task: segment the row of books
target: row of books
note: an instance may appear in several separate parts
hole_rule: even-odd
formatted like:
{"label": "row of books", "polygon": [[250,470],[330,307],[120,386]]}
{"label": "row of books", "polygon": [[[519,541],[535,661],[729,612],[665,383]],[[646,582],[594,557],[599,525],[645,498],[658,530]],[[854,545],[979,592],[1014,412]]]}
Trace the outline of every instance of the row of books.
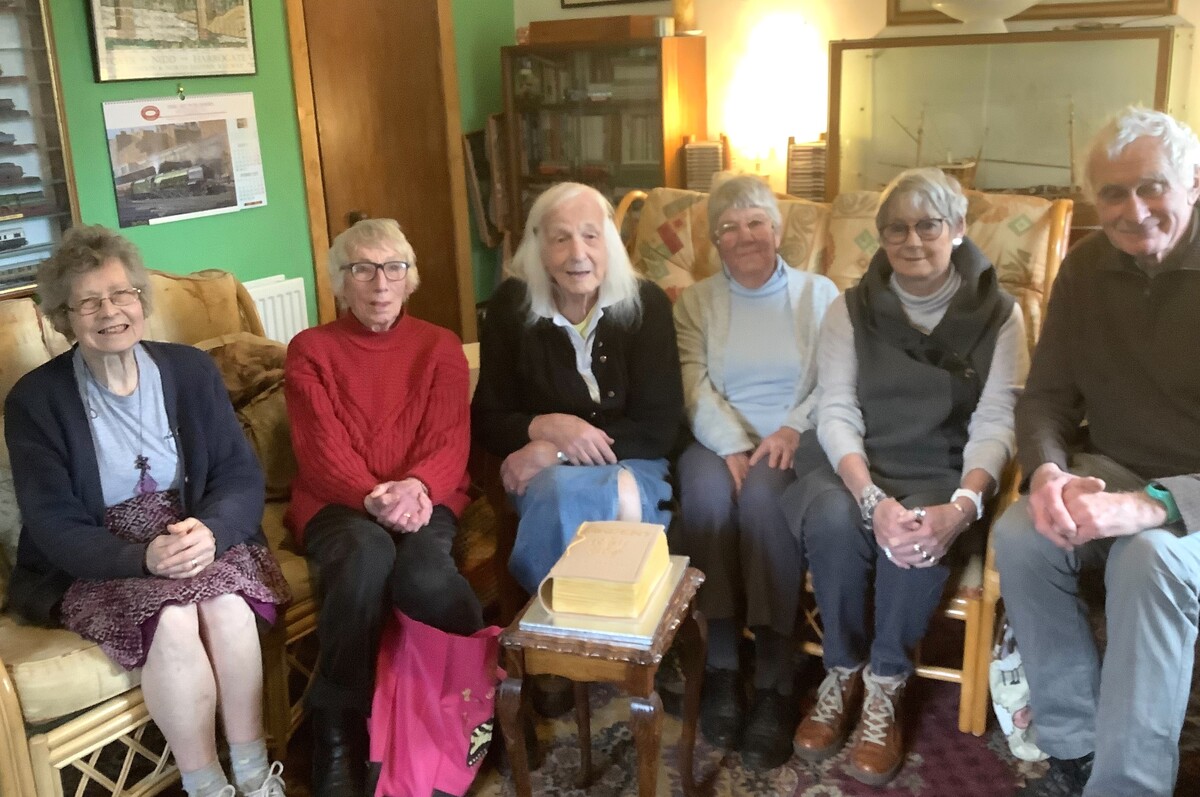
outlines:
{"label": "row of books", "polygon": [[613,57],[584,52],[571,55],[561,60],[532,56],[522,59],[518,65],[515,92],[520,104],[557,104],[567,102],[583,102],[655,100],[659,93],[659,68],[656,60],[643,58]]}
{"label": "row of books", "polygon": [[574,165],[600,163],[616,166],[660,166],[663,150],[661,118],[657,112],[579,115],[559,112],[543,112],[523,117],[520,128],[521,176],[528,177],[535,175],[550,176]]}

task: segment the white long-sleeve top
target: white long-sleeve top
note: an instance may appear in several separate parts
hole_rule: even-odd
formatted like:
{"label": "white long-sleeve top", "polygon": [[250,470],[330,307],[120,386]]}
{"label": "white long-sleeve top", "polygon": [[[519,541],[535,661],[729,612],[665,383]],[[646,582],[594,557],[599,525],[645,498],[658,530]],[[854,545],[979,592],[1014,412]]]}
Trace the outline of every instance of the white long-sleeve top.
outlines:
{"label": "white long-sleeve top", "polygon": [[[988,376],[968,426],[968,441],[964,449],[963,474],[981,467],[999,482],[1003,469],[1015,451],[1014,408],[1029,370],[1029,355],[1020,307],[1014,302],[1012,314],[999,330]],[[844,296],[839,296],[826,313],[821,329],[817,355],[818,383],[816,406],[818,438],[834,469],[849,453],[866,457],[863,441],[866,430],[857,395],[857,358],[853,330]],[[927,335],[940,322],[961,283],[961,277],[954,270],[942,289],[927,297],[920,297],[905,293],[893,280],[890,287],[900,299],[909,322]]]}

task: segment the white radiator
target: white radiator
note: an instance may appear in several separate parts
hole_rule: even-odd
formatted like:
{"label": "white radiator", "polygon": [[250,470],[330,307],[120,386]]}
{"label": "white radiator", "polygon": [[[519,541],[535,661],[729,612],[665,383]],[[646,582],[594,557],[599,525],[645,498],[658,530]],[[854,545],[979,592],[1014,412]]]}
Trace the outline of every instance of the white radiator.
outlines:
{"label": "white radiator", "polygon": [[286,344],[299,332],[309,326],[307,301],[303,278],[287,279],[282,275],[246,282],[245,286],[256,304],[267,337]]}

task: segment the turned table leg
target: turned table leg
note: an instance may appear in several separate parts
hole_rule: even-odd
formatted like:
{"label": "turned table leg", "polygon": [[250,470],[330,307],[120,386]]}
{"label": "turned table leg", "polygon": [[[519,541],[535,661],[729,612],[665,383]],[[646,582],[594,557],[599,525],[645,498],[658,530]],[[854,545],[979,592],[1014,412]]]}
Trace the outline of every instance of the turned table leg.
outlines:
{"label": "turned table leg", "polygon": [[654,797],[656,791],[662,723],[662,703],[657,691],[653,691],[648,698],[634,697],[631,702],[631,726],[636,745],[638,761],[638,769],[639,797]]}
{"label": "turned table leg", "polygon": [[520,797],[532,797],[529,767],[526,750],[521,712],[521,702],[522,680],[518,677],[508,677],[501,684],[497,698],[497,710],[509,758],[516,795]]}
{"label": "turned table leg", "polygon": [[687,797],[691,797],[696,791],[694,772],[694,752],[703,681],[707,642],[707,623],[702,613],[694,609],[684,621],[679,632],[681,667],[685,680],[685,688],[679,758],[683,792]]}
{"label": "turned table leg", "polygon": [[590,721],[589,684],[585,682],[574,682],[575,707],[580,748],[580,768],[577,778],[577,787],[585,790],[591,781],[592,766],[591,755],[592,751]]}

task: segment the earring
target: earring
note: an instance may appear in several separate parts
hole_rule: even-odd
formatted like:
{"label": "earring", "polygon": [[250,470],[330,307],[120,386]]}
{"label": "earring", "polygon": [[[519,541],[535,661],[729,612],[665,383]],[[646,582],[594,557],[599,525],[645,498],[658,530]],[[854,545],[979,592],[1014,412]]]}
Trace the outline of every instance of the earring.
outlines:
{"label": "earring", "polygon": [[963,236],[957,236],[952,239],[952,244],[955,248],[963,243]]}

